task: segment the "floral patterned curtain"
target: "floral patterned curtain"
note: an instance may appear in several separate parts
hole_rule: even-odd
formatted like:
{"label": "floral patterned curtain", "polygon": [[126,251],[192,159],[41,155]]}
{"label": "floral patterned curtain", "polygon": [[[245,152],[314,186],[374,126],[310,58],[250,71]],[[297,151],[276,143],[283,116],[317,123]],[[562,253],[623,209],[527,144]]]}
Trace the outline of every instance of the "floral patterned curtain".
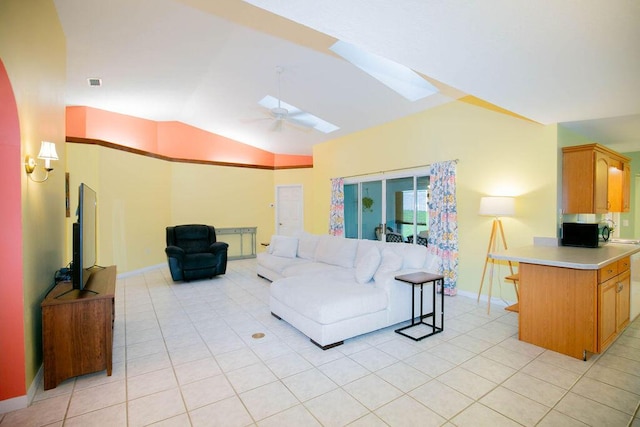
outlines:
{"label": "floral patterned curtain", "polygon": [[335,178],[331,180],[331,188],[332,186],[331,195],[330,216],[329,229],[329,234],[337,236],[344,236],[344,178]]}
{"label": "floral patterned curtain", "polygon": [[430,175],[429,222],[428,250],[442,258],[442,274],[444,278],[444,294],[452,296],[457,294],[458,260],[457,210],[456,197],[456,160],[431,164]]}

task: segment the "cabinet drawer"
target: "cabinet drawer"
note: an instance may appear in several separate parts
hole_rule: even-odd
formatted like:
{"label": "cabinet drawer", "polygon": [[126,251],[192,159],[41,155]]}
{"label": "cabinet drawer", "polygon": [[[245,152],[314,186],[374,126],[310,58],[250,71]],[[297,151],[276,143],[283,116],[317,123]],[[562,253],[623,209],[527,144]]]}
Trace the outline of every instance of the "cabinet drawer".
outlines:
{"label": "cabinet drawer", "polygon": [[598,270],[598,283],[602,283],[615,276],[618,274],[618,262],[614,262],[605,266]]}
{"label": "cabinet drawer", "polygon": [[617,261],[617,263],[618,273],[622,273],[630,268],[630,257],[626,257]]}

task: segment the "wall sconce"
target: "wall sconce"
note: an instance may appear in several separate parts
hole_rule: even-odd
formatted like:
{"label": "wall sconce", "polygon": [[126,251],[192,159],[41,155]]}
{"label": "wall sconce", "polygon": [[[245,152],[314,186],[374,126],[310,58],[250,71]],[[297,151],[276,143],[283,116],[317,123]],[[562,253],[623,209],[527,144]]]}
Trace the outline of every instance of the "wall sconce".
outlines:
{"label": "wall sconce", "polygon": [[56,150],[55,142],[42,141],[40,150],[37,158],[45,160],[45,165],[43,169],[46,171],[44,178],[40,180],[35,179],[32,174],[37,165],[36,160],[29,155],[25,156],[25,171],[30,179],[35,182],[43,182],[47,180],[49,176],[49,173],[53,171],[53,167],[51,167],[51,160],[59,160]]}

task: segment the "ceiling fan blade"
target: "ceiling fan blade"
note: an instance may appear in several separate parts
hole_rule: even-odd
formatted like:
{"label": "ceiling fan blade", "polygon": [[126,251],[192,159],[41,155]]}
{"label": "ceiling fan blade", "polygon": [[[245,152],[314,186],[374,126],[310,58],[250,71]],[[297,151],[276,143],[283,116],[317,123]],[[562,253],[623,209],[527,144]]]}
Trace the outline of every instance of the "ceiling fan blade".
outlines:
{"label": "ceiling fan blade", "polygon": [[314,128],[315,125],[316,124],[312,122],[307,120],[299,119],[292,117],[287,117],[286,120],[290,123],[296,126],[301,127],[306,129],[310,129]]}
{"label": "ceiling fan blade", "polygon": [[277,119],[279,120],[275,120],[274,124],[272,125],[271,130],[273,132],[278,132],[282,131],[283,121],[284,120]]}
{"label": "ceiling fan blade", "polygon": [[264,117],[260,118],[240,119],[241,123],[249,124],[252,123],[260,122],[268,120],[273,120],[269,117]]}

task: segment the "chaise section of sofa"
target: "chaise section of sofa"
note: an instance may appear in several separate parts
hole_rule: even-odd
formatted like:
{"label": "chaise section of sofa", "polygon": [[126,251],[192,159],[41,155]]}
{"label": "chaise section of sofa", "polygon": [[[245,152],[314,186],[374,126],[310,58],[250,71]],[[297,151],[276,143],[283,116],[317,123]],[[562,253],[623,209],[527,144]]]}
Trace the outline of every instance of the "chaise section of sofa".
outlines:
{"label": "chaise section of sofa", "polygon": [[[425,246],[402,243],[391,243],[367,240],[348,239],[334,236],[304,233],[297,237],[273,236],[268,251],[258,255],[257,275],[272,281],[270,292],[270,308],[273,315],[286,321],[306,335],[317,345],[324,349],[339,345],[346,339],[409,320],[412,314],[411,299],[412,287],[394,279],[396,275],[419,271],[438,273],[441,259],[427,251]],[[425,293],[423,304],[431,304],[431,296]],[[417,310],[420,303],[419,297],[415,302]]]}

